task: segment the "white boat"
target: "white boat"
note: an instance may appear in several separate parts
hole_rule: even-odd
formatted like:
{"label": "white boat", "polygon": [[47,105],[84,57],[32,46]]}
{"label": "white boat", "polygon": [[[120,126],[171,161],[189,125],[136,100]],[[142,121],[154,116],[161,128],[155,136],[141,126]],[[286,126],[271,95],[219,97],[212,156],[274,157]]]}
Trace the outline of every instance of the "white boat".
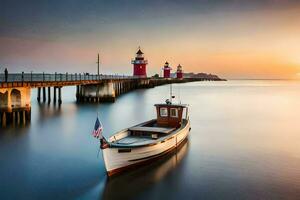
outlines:
{"label": "white boat", "polygon": [[165,104],[156,104],[157,118],[123,130],[113,135],[107,140],[103,137],[100,139],[104,162],[108,176],[110,176],[128,169],[137,167],[139,165],[151,162],[159,157],[164,155],[177,148],[188,136],[190,129],[190,124],[187,105],[179,104],[173,104],[167,100]]}
{"label": "white boat", "polygon": [[[154,162],[146,165],[134,170],[126,171],[126,173],[122,173],[117,176],[110,177],[105,183],[104,190],[102,194],[102,200],[123,199],[133,199],[139,194],[143,192],[148,188],[154,185],[161,180],[171,172],[181,173],[183,169],[181,166],[183,164],[189,149],[189,142],[186,138],[175,150],[165,156],[161,157]],[[126,184],[126,189],[123,188]]]}

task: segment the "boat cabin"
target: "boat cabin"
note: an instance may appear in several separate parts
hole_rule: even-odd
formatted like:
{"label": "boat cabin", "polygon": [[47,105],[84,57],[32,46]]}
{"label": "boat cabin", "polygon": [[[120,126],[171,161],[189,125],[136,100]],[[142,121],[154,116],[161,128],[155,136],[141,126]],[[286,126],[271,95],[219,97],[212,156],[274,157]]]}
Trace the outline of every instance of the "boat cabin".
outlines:
{"label": "boat cabin", "polygon": [[173,104],[167,103],[165,104],[157,104],[155,105],[157,113],[157,126],[162,127],[170,127],[177,128],[181,126],[181,124],[183,117],[187,118],[188,116],[188,109],[186,105],[180,104]]}
{"label": "boat cabin", "polygon": [[178,130],[184,128],[188,121],[188,109],[187,105],[181,104],[173,104],[168,101],[164,104],[155,104],[156,109],[157,113],[157,118],[140,124],[129,128],[111,137],[109,141],[111,146],[118,147],[139,146],[149,144],[151,144],[153,139],[157,139],[161,138],[161,140],[171,134],[176,132]]}

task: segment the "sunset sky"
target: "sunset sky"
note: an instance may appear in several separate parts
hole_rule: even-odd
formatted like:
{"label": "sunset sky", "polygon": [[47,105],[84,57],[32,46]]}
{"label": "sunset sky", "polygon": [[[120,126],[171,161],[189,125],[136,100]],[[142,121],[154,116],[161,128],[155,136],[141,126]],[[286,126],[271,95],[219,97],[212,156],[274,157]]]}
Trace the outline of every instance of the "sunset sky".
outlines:
{"label": "sunset sky", "polygon": [[180,63],[184,68],[185,72],[204,72],[217,74],[225,78],[300,78],[300,2],[284,0],[210,0],[130,0],[30,0],[25,1],[7,0],[0,0],[0,68],[2,72],[6,66],[10,72],[30,71],[43,72],[96,72],[96,54],[100,52],[102,73],[132,74],[132,68],[130,61],[140,45],[149,61],[148,70],[148,75],[158,74],[166,59],[174,68]]}

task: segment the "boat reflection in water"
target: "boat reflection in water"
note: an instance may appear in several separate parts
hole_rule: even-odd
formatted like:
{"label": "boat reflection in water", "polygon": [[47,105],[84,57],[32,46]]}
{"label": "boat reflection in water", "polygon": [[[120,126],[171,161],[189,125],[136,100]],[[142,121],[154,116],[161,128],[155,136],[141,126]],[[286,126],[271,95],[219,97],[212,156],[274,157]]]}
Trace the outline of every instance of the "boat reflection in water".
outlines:
{"label": "boat reflection in water", "polygon": [[137,168],[137,169],[125,172],[107,179],[106,185],[103,194],[102,199],[108,200],[115,199],[129,199],[135,197],[139,194],[144,191],[152,185],[159,181],[163,178],[170,172],[179,166],[187,153],[189,144],[188,139],[185,139],[175,150],[153,162],[145,166]]}

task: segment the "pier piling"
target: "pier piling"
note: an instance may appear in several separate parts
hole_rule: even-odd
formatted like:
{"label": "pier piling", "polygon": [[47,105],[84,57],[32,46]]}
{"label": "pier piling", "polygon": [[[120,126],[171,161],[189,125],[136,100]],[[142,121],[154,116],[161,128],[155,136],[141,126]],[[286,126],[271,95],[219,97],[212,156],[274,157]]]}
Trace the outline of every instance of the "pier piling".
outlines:
{"label": "pier piling", "polygon": [[52,103],[51,102],[51,89],[52,88],[48,87],[48,104]]}
{"label": "pier piling", "polygon": [[56,87],[53,87],[53,103],[56,104],[56,98],[57,100],[56,95]]}
{"label": "pier piling", "polygon": [[2,127],[6,127],[6,112],[3,112],[2,117]]}
{"label": "pier piling", "polygon": [[42,88],[38,87],[37,96],[37,101],[40,102],[41,98],[41,89]]}
{"label": "pier piling", "polygon": [[46,88],[45,87],[41,88],[43,89],[43,102],[46,102]]}
{"label": "pier piling", "polygon": [[15,126],[15,112],[12,112],[12,125]]}
{"label": "pier piling", "polygon": [[17,124],[19,127],[20,123],[20,113],[21,112],[17,111]]}
{"label": "pier piling", "polygon": [[26,112],[24,111],[22,111],[22,124],[25,125],[26,125]]}
{"label": "pier piling", "polygon": [[76,97],[77,103],[79,101],[80,93],[80,87],[78,84],[76,87]]}
{"label": "pier piling", "polygon": [[61,92],[61,87],[59,87],[58,90],[58,103],[61,104],[62,103]]}

